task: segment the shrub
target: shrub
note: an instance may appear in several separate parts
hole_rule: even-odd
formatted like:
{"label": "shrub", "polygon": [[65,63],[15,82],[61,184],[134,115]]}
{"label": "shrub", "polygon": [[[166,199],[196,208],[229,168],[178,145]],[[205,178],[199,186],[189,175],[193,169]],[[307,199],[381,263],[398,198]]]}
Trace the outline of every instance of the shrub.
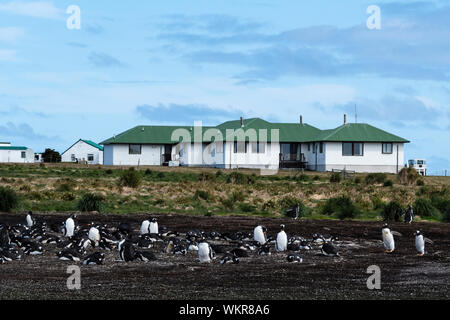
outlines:
{"label": "shrub", "polygon": [[235,202],[230,198],[224,198],[220,200],[222,201],[221,202],[225,209],[227,209],[232,210],[234,207]]}
{"label": "shrub", "polygon": [[384,201],[378,197],[376,197],[372,199],[373,209],[376,210],[383,209],[383,208],[385,205]]}
{"label": "shrub", "polygon": [[267,211],[275,209],[276,205],[276,204],[273,200],[269,200],[265,202],[264,203],[262,207],[263,211]]}
{"label": "shrub", "polygon": [[211,173],[207,172],[201,172],[199,176],[199,181],[205,182],[206,181],[215,181],[215,178]]}
{"label": "shrub", "polygon": [[108,169],[104,171],[106,172],[105,173],[109,175],[110,175],[114,172],[113,171],[112,169]]}
{"label": "shrub", "polygon": [[431,200],[421,198],[418,199],[417,198],[413,205],[414,211],[415,214],[422,217],[434,217],[438,218],[439,216],[439,210],[435,208],[432,204]]}
{"label": "shrub", "polygon": [[250,180],[248,176],[239,172],[233,172],[227,176],[227,183],[236,184],[251,184],[255,182],[255,179],[251,178]]}
{"label": "shrub", "polygon": [[392,187],[393,185],[393,181],[389,179],[385,181],[383,185],[385,187]]}
{"label": "shrub", "polygon": [[255,206],[248,203],[243,203],[239,204],[239,209],[243,212],[249,213],[252,212],[256,211],[256,207]]}
{"label": "shrub", "polygon": [[72,201],[76,199],[74,198],[76,198],[74,194],[70,192],[65,192],[61,197],[62,200],[67,201]]}
{"label": "shrub", "polygon": [[393,221],[397,222],[401,221],[401,218],[404,213],[404,208],[399,203],[395,201],[391,201],[391,202],[384,206],[383,210],[382,215],[385,221]]}
{"label": "shrub", "polygon": [[328,215],[335,214],[341,220],[349,218],[354,218],[359,214],[359,210],[350,198],[346,196],[339,197],[333,198],[328,199],[322,209],[322,213]]}
{"label": "shrub", "polygon": [[144,173],[144,175],[149,176],[153,174],[153,171],[150,169],[146,169]]}
{"label": "shrub", "polygon": [[362,181],[361,177],[355,177],[354,182],[356,184],[360,184]]}
{"label": "shrub", "polygon": [[136,188],[141,184],[142,178],[139,172],[137,172],[134,168],[130,168],[130,169],[122,173],[119,180],[119,185],[134,188]]}
{"label": "shrub", "polygon": [[342,177],[341,173],[337,172],[333,172],[330,177],[330,182],[333,183],[337,183],[341,182],[342,178]]}
{"label": "shrub", "polygon": [[302,182],[303,181],[309,181],[309,179],[308,175],[307,175],[303,173],[301,174],[300,175],[296,177],[296,181]]}
{"label": "shrub", "polygon": [[450,199],[446,199],[448,200],[445,200],[440,203],[440,207],[439,209],[441,213],[442,217],[441,221],[442,220],[444,222],[450,222]]}
{"label": "shrub", "polygon": [[319,181],[320,180],[320,176],[316,175],[313,177],[314,182],[315,181]]}
{"label": "shrub", "polygon": [[15,191],[10,188],[6,187],[0,187],[0,212],[11,212],[11,210],[17,207],[19,202],[19,199]]}
{"label": "shrub", "polygon": [[424,186],[425,184],[424,180],[422,179],[418,179],[416,183],[418,187],[419,186]]}
{"label": "shrub", "polygon": [[301,202],[301,200],[291,196],[286,196],[278,200],[278,206],[283,209],[287,209],[295,206],[296,204]]}
{"label": "shrub", "polygon": [[245,200],[245,195],[240,191],[233,191],[230,197],[228,198],[234,202],[241,202]]}
{"label": "shrub", "polygon": [[365,183],[368,184],[373,184],[377,183],[378,184],[382,184],[386,181],[387,177],[386,174],[382,173],[369,173],[365,178]]}
{"label": "shrub", "polygon": [[216,177],[217,178],[218,178],[222,176],[223,176],[223,172],[220,170],[218,170],[215,175]]}
{"label": "shrub", "polygon": [[404,168],[400,171],[398,175],[398,179],[401,184],[408,185],[413,185],[419,177],[419,175],[417,171],[413,168],[411,168],[407,167],[409,168]]}
{"label": "shrub", "polygon": [[77,206],[77,210],[81,211],[82,212],[90,212],[95,211],[100,212],[101,210],[103,200],[104,202],[104,198],[103,196],[92,193],[87,193],[82,196],[82,198],[78,201]]}
{"label": "shrub", "polygon": [[197,200],[198,200],[202,199],[207,201],[211,199],[212,197],[211,193],[209,191],[201,190],[197,190],[194,195],[194,199]]}

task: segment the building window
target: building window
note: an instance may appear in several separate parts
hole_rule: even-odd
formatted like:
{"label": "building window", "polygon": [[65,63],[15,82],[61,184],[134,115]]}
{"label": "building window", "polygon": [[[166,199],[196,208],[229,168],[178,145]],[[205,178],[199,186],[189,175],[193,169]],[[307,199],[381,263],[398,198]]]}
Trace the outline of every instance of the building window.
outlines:
{"label": "building window", "polygon": [[93,162],[94,160],[94,155],[92,154],[88,154],[87,157],[88,162]]}
{"label": "building window", "polygon": [[312,148],[313,146],[313,152],[315,155],[316,151],[316,143],[313,143]]}
{"label": "building window", "polygon": [[263,154],[265,154],[265,143],[259,142],[252,142],[252,153]]}
{"label": "building window", "polygon": [[320,147],[319,147],[321,155],[323,152],[323,142],[320,142]]}
{"label": "building window", "polygon": [[247,152],[248,144],[246,141],[245,143],[241,141],[240,142],[236,141],[234,141],[234,152],[235,154],[240,153],[245,153]]}
{"label": "building window", "polygon": [[21,158],[24,159],[26,158],[26,153],[27,152],[23,151],[21,153]]}
{"label": "building window", "polygon": [[311,150],[311,143],[308,143],[308,152],[312,151]]}
{"label": "building window", "polygon": [[364,145],[365,144],[356,142],[354,143],[344,142],[343,145],[343,156],[363,156],[364,152]]}
{"label": "building window", "polygon": [[140,155],[142,150],[142,145],[131,145],[130,143],[129,148],[129,154],[132,155]]}
{"label": "building window", "polygon": [[72,162],[76,162],[76,159],[75,154],[71,154],[71,160]]}
{"label": "building window", "polygon": [[393,152],[393,144],[391,143],[383,143],[382,146],[382,153],[385,154],[392,154]]}

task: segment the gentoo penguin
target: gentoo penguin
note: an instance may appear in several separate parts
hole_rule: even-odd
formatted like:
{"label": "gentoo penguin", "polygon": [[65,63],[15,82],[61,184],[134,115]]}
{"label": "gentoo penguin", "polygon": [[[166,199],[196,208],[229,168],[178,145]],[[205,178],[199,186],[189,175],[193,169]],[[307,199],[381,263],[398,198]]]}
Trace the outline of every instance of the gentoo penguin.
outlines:
{"label": "gentoo penguin", "polygon": [[300,205],[298,202],[295,206],[285,211],[287,215],[295,220],[297,220],[299,216],[300,206]]}
{"label": "gentoo penguin", "polygon": [[31,211],[29,211],[26,217],[26,223],[28,228],[34,227],[32,226],[35,224],[35,220]]}
{"label": "gentoo penguin", "polygon": [[392,253],[395,249],[395,244],[394,235],[402,236],[401,235],[401,234],[397,232],[393,231],[390,230],[387,224],[385,224],[382,229],[382,235],[383,243],[387,253]]}
{"label": "gentoo penguin", "polygon": [[122,261],[129,262],[134,260],[136,256],[135,252],[131,238],[131,233],[126,239],[121,241],[118,246],[119,256]]}
{"label": "gentoo penguin", "polygon": [[98,228],[93,225],[95,224],[91,223],[91,227],[88,234],[88,237],[92,244],[92,245],[94,248],[99,246],[100,240],[100,232]]}
{"label": "gentoo penguin", "polygon": [[432,244],[433,244],[433,241],[429,239],[424,237],[420,231],[416,231],[418,232],[414,233],[415,239],[415,245],[418,252],[419,256],[423,256],[426,252],[425,251],[425,242]]}
{"label": "gentoo penguin", "polygon": [[337,248],[330,242],[324,242],[321,249],[322,254],[328,256],[339,256],[339,254]]}
{"label": "gentoo penguin", "polygon": [[209,263],[215,258],[215,254],[210,245],[206,242],[201,242],[198,246],[198,251],[199,259],[201,263]]}
{"label": "gentoo penguin", "polygon": [[144,220],[141,225],[140,232],[141,236],[142,235],[150,233],[150,221],[148,220]]}
{"label": "gentoo penguin", "polygon": [[152,234],[159,234],[159,232],[158,223],[156,218],[153,218],[150,223],[149,229],[149,233]]}
{"label": "gentoo penguin", "polygon": [[238,264],[240,260],[239,259],[236,255],[232,254],[227,254],[223,256],[219,262],[219,264],[223,265],[228,263],[237,264]]}
{"label": "gentoo penguin", "polygon": [[105,254],[101,252],[95,252],[84,259],[82,263],[84,265],[103,265],[104,263],[105,258]]}
{"label": "gentoo penguin", "polygon": [[73,214],[65,221],[63,229],[63,234],[65,237],[69,237],[69,238],[74,236],[75,229],[76,225],[75,222],[76,216],[77,215]]}
{"label": "gentoo penguin", "polygon": [[282,252],[287,250],[287,246],[288,242],[287,240],[287,236],[284,230],[285,229],[285,225],[281,224],[283,225],[280,226],[281,230],[277,235],[275,247],[277,252]]}
{"label": "gentoo penguin", "polygon": [[287,257],[287,261],[290,263],[302,263],[303,261],[302,257],[299,254],[295,253],[289,253]]}
{"label": "gentoo penguin", "polygon": [[414,213],[412,205],[411,207],[410,205],[405,213],[404,220],[405,223],[411,224],[414,218]]}
{"label": "gentoo penguin", "polygon": [[60,260],[67,261],[77,261],[77,262],[81,260],[79,252],[73,249],[65,249],[67,250],[60,251],[54,255],[57,256],[58,256]]}
{"label": "gentoo penguin", "polygon": [[260,245],[264,245],[267,241],[266,232],[267,234],[267,228],[263,226],[257,226],[254,230],[254,240],[258,242]]}
{"label": "gentoo penguin", "polygon": [[140,260],[144,262],[147,262],[157,260],[156,255],[155,257],[154,253],[146,251],[137,251],[135,257],[135,258]]}

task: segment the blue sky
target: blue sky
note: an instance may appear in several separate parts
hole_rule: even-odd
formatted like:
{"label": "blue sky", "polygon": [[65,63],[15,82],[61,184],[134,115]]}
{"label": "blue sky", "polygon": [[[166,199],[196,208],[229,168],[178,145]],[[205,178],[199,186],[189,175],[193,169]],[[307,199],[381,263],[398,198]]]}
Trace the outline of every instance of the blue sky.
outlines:
{"label": "blue sky", "polygon": [[[322,129],[333,128],[342,124],[344,112],[353,122],[355,105],[358,112],[358,122],[366,122],[413,141],[406,147],[406,158],[426,157],[432,170],[450,169],[450,82],[450,5],[445,1],[393,1],[335,0],[298,1],[238,0],[154,1],[64,1],[28,1],[0,0],[0,139],[31,147],[37,152],[49,146],[62,152],[80,137],[98,142],[139,124],[192,124],[194,120],[203,120],[205,125],[213,125],[239,116],[263,118],[270,121],[297,122],[301,114],[305,121]],[[369,30],[365,24],[369,16],[365,11],[370,4],[381,8],[381,30]],[[81,10],[81,30],[70,30],[66,27],[67,7],[77,5]]]}

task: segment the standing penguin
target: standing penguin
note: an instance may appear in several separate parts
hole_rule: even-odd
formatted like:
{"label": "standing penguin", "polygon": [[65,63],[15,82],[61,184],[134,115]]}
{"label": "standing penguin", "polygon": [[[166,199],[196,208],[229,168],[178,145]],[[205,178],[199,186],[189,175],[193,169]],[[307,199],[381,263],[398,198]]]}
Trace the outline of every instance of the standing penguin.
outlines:
{"label": "standing penguin", "polygon": [[77,215],[73,214],[65,221],[63,229],[63,235],[66,237],[73,237],[75,230],[76,226],[75,222],[76,216]]}
{"label": "standing penguin", "polygon": [[150,231],[150,221],[148,220],[144,220],[141,225],[140,232],[141,235],[148,234]]}
{"label": "standing penguin", "polygon": [[267,228],[263,226],[257,226],[254,230],[254,240],[260,244],[260,245],[264,245],[267,241],[266,235],[267,231]]}
{"label": "standing penguin", "polygon": [[31,211],[29,211],[26,217],[26,221],[27,227],[31,228],[32,227],[34,226],[35,222],[35,220]]}
{"label": "standing penguin", "polygon": [[158,234],[159,232],[158,223],[156,218],[153,218],[150,223],[149,228],[149,233],[152,234]]}
{"label": "standing penguin", "polygon": [[128,235],[126,239],[121,241],[118,246],[119,256],[122,261],[129,262],[134,260],[136,256],[136,252],[133,246],[131,233],[130,235]]}
{"label": "standing penguin", "polygon": [[284,230],[285,229],[285,225],[281,224],[283,225],[280,226],[281,230],[277,235],[276,241],[275,248],[277,252],[282,252],[287,250],[287,236]]}
{"label": "standing penguin", "polygon": [[392,253],[395,249],[395,244],[394,235],[402,236],[401,235],[401,234],[397,232],[393,231],[390,230],[387,224],[385,224],[382,229],[382,235],[383,243],[387,253]]}
{"label": "standing penguin", "polygon": [[415,239],[415,245],[418,252],[419,256],[423,256],[426,252],[425,251],[425,242],[432,244],[433,244],[433,241],[429,239],[424,237],[420,231],[416,231],[418,232],[414,233]]}
{"label": "standing penguin", "polygon": [[94,223],[91,223],[91,227],[88,234],[88,237],[91,242],[93,247],[98,247],[98,246],[100,242],[100,233],[98,228],[94,226]]}
{"label": "standing penguin", "polygon": [[410,205],[405,213],[404,220],[404,222],[410,224],[412,223],[414,218],[414,213],[412,205],[411,207]]}
{"label": "standing penguin", "polygon": [[198,249],[199,259],[201,263],[209,263],[215,258],[215,254],[210,245],[206,242],[202,242],[198,245]]}

